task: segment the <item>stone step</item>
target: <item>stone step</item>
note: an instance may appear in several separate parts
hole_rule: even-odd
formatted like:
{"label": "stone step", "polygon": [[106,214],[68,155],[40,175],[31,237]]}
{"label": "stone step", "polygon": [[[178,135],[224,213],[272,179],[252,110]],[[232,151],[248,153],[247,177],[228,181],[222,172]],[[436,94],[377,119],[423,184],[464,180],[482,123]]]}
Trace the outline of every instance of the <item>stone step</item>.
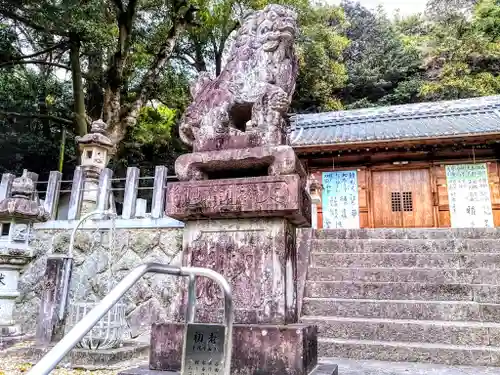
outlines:
{"label": "stone step", "polygon": [[306,316],[301,318],[301,322],[317,326],[320,337],[355,340],[410,342],[422,342],[436,344],[482,346],[500,346],[500,324],[496,323],[435,321],[417,320],[373,319],[323,316]]}
{"label": "stone step", "polygon": [[377,239],[373,239],[311,239],[311,252],[324,253],[464,253],[500,253],[500,241],[497,239]]}
{"label": "stone step", "polygon": [[500,285],[500,270],[496,269],[480,268],[461,268],[457,269],[451,268],[396,268],[398,269],[381,267],[373,268],[343,268],[321,267],[309,267],[307,279],[313,281],[352,281],[375,282],[414,282],[453,283],[480,284],[487,284]]}
{"label": "stone step", "polygon": [[465,321],[490,322],[500,322],[500,304],[488,304],[469,301],[433,301],[411,300],[389,300],[326,298],[305,298],[303,304],[302,312],[304,316],[313,315],[348,317],[369,319],[368,318],[423,320]]}
{"label": "stone step", "polygon": [[395,228],[380,228],[378,229],[320,229],[313,231],[313,238],[326,239],[366,239],[370,238],[377,239],[459,239],[463,238],[474,239],[500,239],[500,228],[494,228],[431,228],[427,229],[413,228],[409,229]]}
{"label": "stone step", "polygon": [[414,300],[455,301],[472,301],[484,303],[500,303],[500,286],[491,285],[447,283],[448,284],[420,283],[356,282],[351,281],[347,282],[343,281],[306,281],[305,297],[319,297],[336,298],[398,300],[406,300],[410,299]]}
{"label": "stone step", "polygon": [[392,267],[396,268],[403,267],[432,268],[479,268],[500,269],[500,253],[462,253],[458,254],[446,253],[427,253],[419,254],[397,253],[311,253],[311,267],[340,267],[363,268]]}
{"label": "stone step", "polygon": [[318,355],[324,357],[337,357],[354,359],[371,360],[417,362],[421,362],[454,365],[491,366],[500,366],[500,348],[495,347],[435,344],[423,343],[391,342],[360,340],[346,340],[340,339],[320,338],[318,344]]}

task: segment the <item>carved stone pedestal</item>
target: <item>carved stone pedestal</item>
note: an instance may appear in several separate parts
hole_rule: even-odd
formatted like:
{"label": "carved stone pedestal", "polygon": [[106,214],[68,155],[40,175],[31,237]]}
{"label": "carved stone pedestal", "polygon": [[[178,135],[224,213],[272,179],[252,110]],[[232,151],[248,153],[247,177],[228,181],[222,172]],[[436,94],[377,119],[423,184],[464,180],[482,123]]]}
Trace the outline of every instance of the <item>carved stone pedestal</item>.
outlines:
{"label": "carved stone pedestal", "polygon": [[[183,265],[211,268],[223,274],[232,286],[236,325],[234,329],[232,366],[231,375],[307,375],[317,366],[317,327],[298,324],[296,227],[310,227],[310,199],[305,190],[306,184],[305,173],[292,148],[288,146],[269,147],[265,146],[242,150],[206,151],[185,155],[177,160],[176,171],[182,171],[179,176],[188,180],[169,184],[167,192],[167,215],[185,222],[183,245]],[[167,323],[153,326],[151,342],[150,370],[163,371],[180,371],[184,323]],[[199,322],[217,322],[222,320],[223,297],[218,285],[205,278],[198,278],[197,283],[197,311],[195,320]],[[187,297],[186,293],[181,297],[179,317],[183,318]],[[225,175],[234,176],[238,173],[252,177],[218,179]],[[205,180],[189,180],[191,178],[209,178]]]}

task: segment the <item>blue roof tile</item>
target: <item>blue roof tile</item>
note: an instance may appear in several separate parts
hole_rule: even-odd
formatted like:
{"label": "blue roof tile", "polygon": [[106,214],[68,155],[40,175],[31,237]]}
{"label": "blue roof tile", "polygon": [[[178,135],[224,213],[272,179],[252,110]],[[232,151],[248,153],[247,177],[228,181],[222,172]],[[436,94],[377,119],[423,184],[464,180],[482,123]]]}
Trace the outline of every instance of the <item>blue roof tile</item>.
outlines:
{"label": "blue roof tile", "polygon": [[312,114],[302,114],[292,116],[292,145],[297,147],[326,144],[358,143],[378,140],[385,141],[411,139],[427,139],[436,137],[457,136],[466,136],[500,132],[500,96],[495,96],[449,101],[422,103],[404,105]]}

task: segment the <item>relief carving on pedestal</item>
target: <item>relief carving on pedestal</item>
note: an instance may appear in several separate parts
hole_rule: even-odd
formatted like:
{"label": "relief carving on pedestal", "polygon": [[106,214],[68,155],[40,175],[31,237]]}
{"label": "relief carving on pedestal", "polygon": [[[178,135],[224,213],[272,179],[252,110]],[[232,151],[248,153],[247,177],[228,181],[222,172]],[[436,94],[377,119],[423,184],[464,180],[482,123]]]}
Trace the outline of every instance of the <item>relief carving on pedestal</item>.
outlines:
{"label": "relief carving on pedestal", "polygon": [[[200,233],[199,237],[190,244],[191,255],[191,265],[210,268],[223,274],[233,288],[233,296],[235,308],[249,309],[254,308],[261,308],[265,302],[265,297],[262,293],[265,278],[262,265],[264,258],[270,251],[271,244],[267,241],[263,231],[237,231],[232,233],[223,232],[219,234],[209,233]],[[218,284],[207,278],[198,278],[196,287],[198,304],[210,307],[222,307],[223,295]]]}

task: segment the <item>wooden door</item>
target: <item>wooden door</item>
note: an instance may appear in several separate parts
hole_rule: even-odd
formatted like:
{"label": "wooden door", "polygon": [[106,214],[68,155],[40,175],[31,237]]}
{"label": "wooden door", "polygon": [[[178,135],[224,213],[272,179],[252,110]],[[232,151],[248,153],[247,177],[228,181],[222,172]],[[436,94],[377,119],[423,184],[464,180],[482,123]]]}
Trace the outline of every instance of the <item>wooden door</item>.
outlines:
{"label": "wooden door", "polygon": [[374,227],[403,227],[403,218],[399,209],[394,206],[394,193],[399,194],[400,188],[400,176],[399,171],[382,171],[378,172],[373,172],[372,181],[373,190],[372,199],[372,207],[374,218]]}
{"label": "wooden door", "polygon": [[400,171],[401,177],[402,210],[403,222],[404,227],[434,227],[434,222],[432,196],[429,170],[425,169],[411,170]]}
{"label": "wooden door", "polygon": [[432,197],[430,179],[430,175],[428,169],[420,169],[418,170],[402,170],[373,172],[373,205],[374,227],[434,227]]}

